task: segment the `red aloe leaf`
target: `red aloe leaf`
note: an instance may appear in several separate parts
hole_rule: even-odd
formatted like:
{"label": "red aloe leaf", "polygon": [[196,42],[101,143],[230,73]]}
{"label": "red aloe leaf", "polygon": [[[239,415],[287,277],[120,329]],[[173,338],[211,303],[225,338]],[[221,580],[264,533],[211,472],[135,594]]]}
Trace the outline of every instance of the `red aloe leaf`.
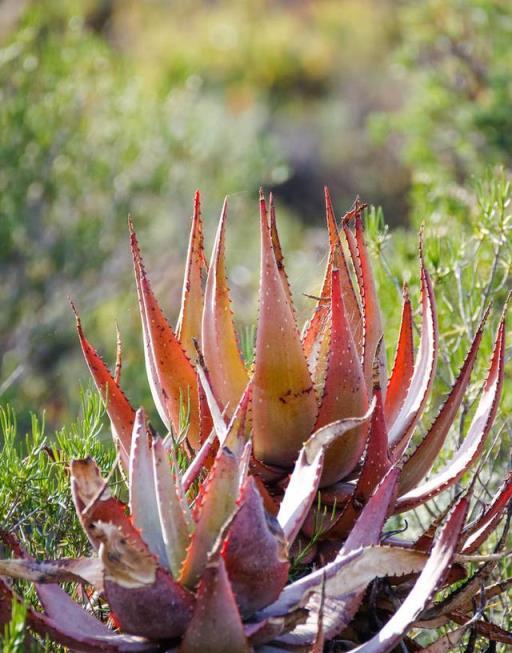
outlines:
{"label": "red aloe leaf", "polygon": [[203,288],[206,280],[208,268],[205,257],[203,233],[200,204],[200,192],[196,191],[194,201],[194,208],[187,257],[180,312],[176,328],[177,337],[188,356],[191,360],[195,360],[196,354],[194,340],[200,341],[204,296]]}
{"label": "red aloe leaf", "polygon": [[[311,596],[306,605],[309,612],[306,622],[294,629],[293,637],[300,637],[303,642],[313,643],[319,619],[318,613],[323,603],[323,610],[322,625],[327,639],[332,639],[348,625],[358,610],[364,597],[365,591],[364,587],[347,595],[346,588],[342,583],[336,587],[330,588],[328,596],[322,601],[321,596],[318,591]],[[377,544],[380,539],[383,526],[395,493],[395,488],[398,475],[398,468],[393,468],[386,475],[366,505],[336,559],[338,561],[361,548]]]}
{"label": "red aloe leaf", "polygon": [[162,420],[168,429],[174,429],[175,434],[180,432],[180,407],[184,406],[188,408],[189,418],[187,437],[191,445],[195,448],[199,447],[200,431],[200,417],[197,376],[191,363],[167,321],[152,291],[143,263],[133,225],[130,220],[129,225],[133,260],[143,334],[146,369],[154,401]]}
{"label": "red aloe leaf", "polygon": [[202,343],[205,361],[209,371],[212,387],[220,403],[222,408],[226,408],[228,416],[232,414],[243,392],[248,380],[248,375],[239,350],[237,335],[234,329],[229,291],[225,268],[225,236],[227,209],[227,204],[225,200],[222,211],[215,242],[206,286],[204,310],[202,325]]}
{"label": "red aloe leaf", "polygon": [[[345,305],[347,318],[350,325],[355,345],[360,354],[362,350],[362,317],[358,299],[352,281],[343,250],[328,189],[325,187],[326,220],[329,234],[329,255],[320,297],[312,317],[305,329],[303,337],[303,345],[311,370],[316,370],[321,343],[325,339],[326,331],[329,322],[331,289],[332,269],[337,268],[340,272],[340,282]],[[320,381],[321,374],[314,374]]]}
{"label": "red aloe leaf", "polygon": [[247,385],[228,425],[226,435],[222,444],[230,449],[237,457],[241,456],[249,440],[251,429],[252,381],[247,384]]}
{"label": "red aloe leaf", "polygon": [[222,552],[232,588],[241,614],[247,616],[276,600],[286,583],[288,576],[289,564],[287,554],[287,545],[282,531],[277,521],[266,512],[254,479],[249,476],[246,480],[240,494],[238,511],[230,527]]}
{"label": "red aloe leaf", "polygon": [[304,620],[307,614],[306,610],[299,608],[286,615],[264,619],[258,622],[250,622],[244,624],[244,631],[251,644],[258,653],[262,653],[270,651],[281,651],[289,649],[277,649],[271,646],[265,646],[261,647],[261,645],[274,640],[282,634],[290,631],[299,623]]}
{"label": "red aloe leaf", "polygon": [[[36,587],[39,598],[46,614],[41,614],[29,607],[27,621],[31,628],[42,636],[50,635],[54,641],[80,651],[113,653],[154,651],[154,645],[134,637],[115,633],[74,601],[65,591],[55,584],[43,585],[36,582]],[[10,621],[10,612],[13,592],[0,577],[0,625]],[[23,556],[26,562],[32,560],[21,547],[12,534],[1,533],[1,537],[3,542],[17,554]],[[3,612],[8,606],[8,614]]]}
{"label": "red aloe leaf", "polygon": [[348,418],[335,422],[317,430],[306,442],[301,450],[280,506],[278,516],[278,521],[283,529],[288,543],[292,544],[303,524],[314,501],[320,482],[326,452],[339,438],[349,451],[353,441],[357,441],[358,436],[353,433],[369,420],[375,405],[372,404],[366,414],[358,418]]}
{"label": "red aloe leaf", "polygon": [[399,474],[399,470],[396,466],[388,471],[367,501],[360,514],[341,550],[340,555],[344,555],[362,546],[370,546],[378,543],[380,539],[385,521],[389,512],[392,507],[395,496],[396,485]]}
{"label": "red aloe leaf", "polygon": [[273,249],[275,256],[277,266],[283,286],[288,296],[289,303],[293,306],[293,300],[290,286],[284,263],[284,257],[281,246],[278,232],[274,202],[272,193],[269,194],[269,226]]}
{"label": "red aloe leaf", "polygon": [[192,619],[185,633],[180,649],[180,653],[203,653],[207,651],[211,653],[249,653],[250,649],[227,573],[223,559],[217,552],[209,560],[203,572],[197,594],[197,599]]}
{"label": "red aloe leaf", "polygon": [[[315,428],[317,429],[336,420],[364,414],[368,407],[368,397],[362,369],[347,318],[344,301],[341,295],[340,275],[339,270],[333,268],[331,286],[331,328],[327,372],[319,411]],[[340,480],[346,466],[345,444],[342,440],[332,444],[326,454],[321,485],[329,485]],[[359,444],[354,463],[358,461],[363,451],[368,429],[363,424],[358,430]]]}
{"label": "red aloe leaf", "polygon": [[[65,623],[67,629],[87,632],[89,636],[108,637],[113,634],[111,630],[76,603],[71,598],[65,591],[56,584],[42,584],[36,581],[35,586],[40,600],[46,615],[51,619]],[[26,553],[12,535],[8,533],[7,538],[2,537],[3,541],[18,555],[22,556],[27,562],[33,561],[31,557]],[[103,588],[103,573],[101,562],[96,558],[96,562],[100,567],[100,582],[94,585]]]}
{"label": "red aloe leaf", "polygon": [[92,458],[88,458],[80,460],[72,460],[70,466],[72,496],[79,519],[93,547],[98,549],[100,544],[93,527],[94,523],[100,521],[113,524],[120,528],[124,535],[133,539],[140,539],[138,532],[134,527],[127,513],[127,506],[117,498],[112,497],[105,481],[102,477],[98,467]]}
{"label": "red aloe leaf", "polygon": [[420,343],[415,362],[413,373],[406,397],[393,423],[388,425],[389,443],[395,458],[399,458],[408,445],[410,437],[426,403],[434,380],[438,351],[438,333],[435,300],[430,278],[421,255],[421,289],[422,319]]}
{"label": "red aloe leaf", "polygon": [[512,499],[512,472],[510,472],[507,478],[496,494],[493,500],[480,517],[479,517],[465,529],[464,534],[465,539],[462,551],[465,554],[470,554],[477,550],[495,530],[497,524],[502,517],[504,512]]}
{"label": "red aloe leaf", "polygon": [[485,583],[498,563],[498,560],[492,560],[481,567],[469,578],[444,597],[441,601],[437,602],[430,608],[423,611],[419,620],[423,623],[432,621],[444,616],[458,609],[471,609],[474,600],[478,598]]}
{"label": "red aloe leaf", "polygon": [[189,587],[195,586],[199,580],[207,562],[208,556],[224,524],[234,511],[239,493],[240,473],[240,458],[236,456],[226,447],[220,448],[213,466],[206,481],[201,487],[200,495],[196,500],[196,527],[192,535],[180,576],[180,581]]}
{"label": "red aloe leaf", "polygon": [[185,556],[193,526],[193,521],[183,494],[183,489],[177,486],[180,482],[171,466],[169,457],[160,438],[153,439],[152,456],[154,478],[157,504],[162,536],[165,546],[170,569],[174,577],[178,576]]}
{"label": "red aloe leaf", "polygon": [[414,352],[413,329],[412,308],[407,285],[404,283],[403,292],[403,306],[399,337],[392,370],[387,386],[385,402],[385,410],[386,422],[389,426],[394,422],[399,411],[405,400],[407,392],[412,378],[414,367]]}
{"label": "red aloe leaf", "polygon": [[211,385],[209,372],[205,369],[203,359],[199,355],[196,368],[200,386],[204,394],[212,420],[212,424],[220,444],[223,443],[227,434],[227,428],[225,416],[227,410],[227,406],[223,412]]}
{"label": "red aloe leaf", "polygon": [[386,653],[390,651],[399,643],[426,605],[440,584],[446,572],[451,564],[468,509],[468,503],[467,499],[461,499],[454,509],[435,542],[433,548],[421,573],[408,596],[393,616],[373,638],[361,645],[351,650],[352,653]]}
{"label": "red aloe leaf", "polygon": [[353,495],[347,503],[339,519],[330,532],[339,536],[350,532],[354,523],[371,496],[377,486],[391,467],[391,462],[388,456],[388,436],[384,416],[382,395],[378,377],[378,369],[377,371],[374,388],[375,408],[372,416],[364,461]]}
{"label": "red aloe leaf", "polygon": [[329,235],[330,249],[330,258],[332,261],[333,267],[339,270],[340,283],[347,319],[350,326],[355,345],[358,352],[362,354],[363,342],[363,318],[357,296],[352,281],[340,238],[333,208],[329,192],[326,186],[324,189],[326,213],[326,218]]}
{"label": "red aloe leaf", "polygon": [[500,323],[487,378],[474,416],[464,442],[447,465],[428,480],[400,497],[397,502],[396,508],[399,512],[416,507],[453,485],[474,463],[480,455],[496,415],[503,384],[505,344],[505,317]]}
{"label": "red aloe leaf", "polygon": [[329,256],[320,295],[311,318],[304,327],[301,338],[305,355],[312,374],[315,379],[322,377],[316,370],[319,366],[318,361],[321,351],[321,347],[327,333],[329,324],[330,307],[331,287],[332,271],[333,265],[331,256]]}
{"label": "red aloe leaf", "polygon": [[86,338],[83,331],[80,318],[73,304],[72,305],[76,318],[76,325],[83,353],[92,376],[105,404],[111,423],[114,440],[119,447],[122,462],[125,468],[128,469],[132,432],[135,415],[135,411],[102,359]]}
{"label": "red aloe leaf", "polygon": [[188,466],[181,479],[183,490],[186,493],[198,476],[204,469],[207,461],[214,451],[217,438],[216,432],[213,429],[208,437],[202,444],[200,449],[196,453],[189,466]]}
{"label": "red aloe leaf", "polygon": [[23,559],[10,559],[0,560],[0,575],[27,580],[36,583],[80,582],[93,585],[101,589],[102,577],[102,565],[98,558],[82,558],[39,561]]}
{"label": "red aloe leaf", "polygon": [[129,485],[130,503],[130,508],[134,524],[139,530],[143,539],[153,554],[157,556],[163,566],[170,567],[159,517],[157,492],[155,482],[153,466],[153,437],[150,432],[143,409],[139,409],[136,414],[130,460],[130,481]]}
{"label": "red aloe leaf", "polygon": [[382,389],[386,388],[387,382],[386,364],[384,347],[379,345],[383,340],[383,330],[378,299],[374,281],[374,277],[364,238],[364,232],[361,214],[361,210],[355,210],[355,242],[357,250],[357,261],[353,261],[355,267],[360,273],[360,290],[363,308],[363,369],[368,389],[372,388],[373,360],[378,359],[380,383]]}
{"label": "red aloe leaf", "polygon": [[461,403],[473,369],[483,332],[483,328],[488,314],[487,310],[479,326],[465,361],[457,378],[447,398],[432,425],[418,446],[405,462],[400,479],[400,494],[404,494],[416,486],[430,470],[438,454],[441,449]]}
{"label": "red aloe leaf", "polygon": [[127,537],[120,528],[110,523],[98,521],[91,525],[100,544],[98,555],[103,564],[105,580],[110,580],[127,588],[136,588],[153,584],[158,566],[156,558],[149,550],[147,546],[139,537],[135,538]]}
{"label": "red aloe leaf", "polygon": [[49,636],[50,639],[70,649],[84,653],[157,653],[158,649],[154,644],[139,638],[112,632],[100,636],[92,634],[81,628],[75,628],[68,624],[65,619],[52,619],[31,609],[27,612],[27,622],[31,629],[43,637]]}
{"label": "red aloe leaf", "polygon": [[295,320],[294,311],[282,282],[273,248],[264,199],[260,197],[261,243],[261,266],[260,301],[253,383],[253,431],[254,453],[256,457],[266,463],[285,466],[293,464],[301,445],[311,433],[317,410],[315,393]]}
{"label": "red aloe leaf", "polygon": [[[341,556],[332,562],[300,579],[286,586],[278,600],[257,614],[257,618],[281,615],[305,603],[312,593],[319,594],[325,576],[326,607],[330,596],[334,596],[341,600],[349,600],[355,592],[362,592],[371,581],[377,578],[389,576],[401,576],[420,572],[424,567],[428,558],[427,554],[409,549],[386,546],[372,546],[352,551],[348,555]],[[290,636],[281,637],[280,641],[291,643],[304,643],[295,639],[291,632]],[[327,631],[327,609],[324,613],[324,626]]]}
{"label": "red aloe leaf", "polygon": [[191,619],[194,603],[194,597],[172,578],[170,574],[161,568],[157,568],[153,583],[140,587],[128,588],[111,580],[105,579],[105,594],[111,609],[124,632],[141,636],[152,640],[176,638],[182,635]]}

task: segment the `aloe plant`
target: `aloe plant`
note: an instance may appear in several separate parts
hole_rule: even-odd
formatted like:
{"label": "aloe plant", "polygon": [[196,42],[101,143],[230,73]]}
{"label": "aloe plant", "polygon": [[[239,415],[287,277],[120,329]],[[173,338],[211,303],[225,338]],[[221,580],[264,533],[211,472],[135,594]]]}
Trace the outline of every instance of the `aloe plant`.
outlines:
{"label": "aloe plant", "polygon": [[[129,489],[129,506],[112,495],[92,458],[71,462],[71,488],[78,516],[95,554],[87,558],[35,561],[25,555],[11,535],[3,537],[17,557],[0,562],[0,574],[34,581],[44,612],[27,610],[29,628],[79,651],[224,651],[335,650],[341,639],[345,650],[367,653],[391,652],[401,641],[421,650],[407,634],[412,627],[434,628],[453,623],[453,631],[422,650],[439,653],[455,647],[468,628],[490,640],[511,643],[512,635],[474,612],[474,603],[507,591],[511,581],[485,585],[501,557],[508,524],[494,554],[480,555],[477,550],[497,529],[512,495],[511,476],[476,518],[468,519],[474,483],[449,503],[444,519],[410,542],[383,531],[387,517],[419,507],[459,483],[480,458],[498,409],[503,382],[505,355],[505,312],[500,320],[487,376],[465,440],[449,462],[427,477],[445,441],[470,379],[487,318],[487,311],[452,389],[426,433],[414,437],[434,383],[438,353],[435,299],[420,240],[421,326],[418,351],[414,351],[412,305],[404,287],[402,322],[392,371],[387,374],[383,327],[365,240],[360,202],[338,224],[326,190],[329,257],[317,307],[301,334],[298,330],[272,203],[260,196],[261,257],[260,304],[254,359],[250,368],[242,360],[232,316],[225,264],[227,205],[223,209],[209,267],[205,258],[199,200],[196,194],[180,315],[176,331],[170,327],[151,288],[131,221],[130,234],[147,372],[155,404],[168,433],[163,439],[151,428],[143,409],[134,409],[120,387],[120,363],[114,376],[84,335],[78,314],[77,327],[85,358],[106,406],[118,455]],[[115,631],[79,606],[55,583],[66,581],[89,585],[108,603]],[[1,581],[0,620],[16,597],[11,586]],[[444,589],[443,599],[435,601],[436,591]]]}

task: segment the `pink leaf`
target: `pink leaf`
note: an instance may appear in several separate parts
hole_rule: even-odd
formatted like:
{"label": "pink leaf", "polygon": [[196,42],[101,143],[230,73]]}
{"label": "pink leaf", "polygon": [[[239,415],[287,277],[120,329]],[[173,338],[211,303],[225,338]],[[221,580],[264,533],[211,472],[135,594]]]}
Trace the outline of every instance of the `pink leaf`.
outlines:
{"label": "pink leaf", "polygon": [[454,484],[471,466],[478,458],[484,446],[486,438],[492,426],[497,410],[503,384],[505,339],[505,318],[503,318],[499,327],[491,363],[481,397],[467,435],[462,445],[456,452],[451,460],[442,470],[435,474],[427,481],[406,493],[399,498],[396,505],[397,512],[411,509],[420,505]]}
{"label": "pink leaf", "polygon": [[223,558],[217,553],[211,557],[204,569],[199,586],[194,614],[185,634],[180,649],[180,653],[227,653],[249,653],[250,649],[226,570]]}
{"label": "pink leaf", "polygon": [[386,393],[385,404],[385,408],[386,424],[391,425],[395,420],[397,415],[405,400],[412,377],[414,368],[414,350],[412,310],[407,285],[404,283],[403,292],[403,306],[399,338],[395,355],[393,367],[389,380]]}
{"label": "pink leaf", "polygon": [[351,649],[351,653],[386,653],[390,651],[398,644],[429,601],[442,580],[453,559],[458,540],[468,509],[468,503],[467,499],[461,499],[448,519],[436,541],[424,568],[408,596],[393,616],[373,638],[358,647]]}
{"label": "pink leaf", "polygon": [[152,291],[143,263],[133,225],[130,220],[129,225],[133,260],[143,335],[146,370],[154,401],[162,420],[168,429],[173,429],[177,435],[180,431],[180,407],[188,408],[189,418],[187,437],[193,447],[198,449],[201,431],[197,377],[192,365],[166,319]]}
{"label": "pink leaf", "polygon": [[119,447],[123,466],[127,471],[130,452],[132,432],[135,415],[135,411],[115,380],[102,359],[89,343],[84,334],[79,316],[73,304],[72,307],[75,312],[77,329],[83,353],[92,376],[105,404],[111,423],[114,441]]}
{"label": "pink leaf", "polygon": [[287,581],[289,566],[286,541],[277,521],[265,511],[262,500],[253,478],[249,476],[244,483],[239,500],[240,507],[230,527],[222,552],[232,588],[240,611],[243,616],[248,616],[277,599]]}
{"label": "pink leaf", "polygon": [[418,485],[431,468],[438,454],[441,449],[461,403],[472,372],[481,340],[484,326],[488,314],[487,310],[475,336],[468,354],[457,379],[444,404],[430,428],[418,446],[405,462],[400,479],[400,493],[404,494]]}
{"label": "pink leaf", "polygon": [[195,193],[194,206],[185,273],[180,312],[176,329],[177,336],[182,346],[190,359],[195,361],[196,353],[194,340],[200,341],[204,297],[203,288],[206,278],[208,269],[204,253],[204,244],[201,215],[199,190]]}
{"label": "pink leaf", "polygon": [[422,320],[420,344],[416,358],[413,373],[406,397],[393,423],[388,425],[389,444],[396,459],[400,457],[409,443],[410,437],[427,401],[434,380],[438,351],[438,338],[437,321],[434,296],[430,278],[421,257],[421,280]]}
{"label": "pink leaf", "polygon": [[274,251],[264,199],[260,197],[261,239],[262,243],[261,256],[260,301],[253,383],[253,443],[255,456],[264,463],[285,466],[293,465],[302,444],[311,434],[317,411],[316,399],[308,367],[295,321],[294,311],[281,278]]}
{"label": "pink leaf", "polygon": [[247,384],[248,376],[246,369],[240,354],[237,337],[233,323],[230,297],[225,268],[225,236],[227,205],[225,200],[215,241],[206,287],[204,311],[202,323],[202,342],[204,357],[209,373],[212,387],[219,401],[222,408],[226,408],[227,416],[231,416]]}
{"label": "pink leaf", "polygon": [[[324,387],[315,429],[340,419],[363,415],[368,407],[368,397],[363,372],[354,343],[350,327],[347,320],[344,302],[341,295],[340,276],[339,270],[333,268],[331,284],[331,328],[327,369]],[[322,485],[326,486],[338,481],[352,469],[347,469],[347,454],[345,442],[341,440],[332,444],[326,453],[322,481]],[[364,450],[368,427],[363,424],[358,429],[358,446],[356,451],[349,453],[355,466]]]}
{"label": "pink leaf", "polygon": [[320,428],[305,443],[297,460],[292,474],[279,509],[278,519],[291,546],[300,529],[314,501],[319,486],[326,451],[338,440],[345,444],[346,449],[350,451],[353,439],[357,441],[359,428],[369,420],[374,408],[373,402],[366,414],[358,418],[346,418]]}

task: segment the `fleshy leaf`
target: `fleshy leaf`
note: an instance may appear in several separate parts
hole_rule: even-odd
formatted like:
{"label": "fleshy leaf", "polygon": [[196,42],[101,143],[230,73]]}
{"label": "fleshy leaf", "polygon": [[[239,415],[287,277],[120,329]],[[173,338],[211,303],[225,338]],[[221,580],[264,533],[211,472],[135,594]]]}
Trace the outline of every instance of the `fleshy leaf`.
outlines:
{"label": "fleshy leaf", "polygon": [[200,341],[204,298],[204,286],[208,269],[205,257],[199,191],[196,191],[194,201],[194,209],[188,249],[180,313],[176,328],[177,337],[191,361],[196,359],[196,352],[194,340]]}
{"label": "fleshy leaf", "polygon": [[328,189],[325,187],[326,220],[329,234],[329,255],[320,296],[311,319],[306,326],[302,339],[304,349],[310,368],[316,382],[321,382],[323,366],[322,345],[325,341],[328,334],[329,318],[331,310],[331,285],[333,268],[339,269],[340,282],[347,318],[358,354],[361,356],[363,343],[362,328],[363,323],[360,305],[354,288],[341,242],[337,225]]}
{"label": "fleshy leaf", "polygon": [[411,303],[408,291],[407,285],[404,283],[403,292],[403,306],[399,337],[392,371],[388,383],[385,400],[385,413],[387,425],[391,425],[395,420],[398,413],[405,400],[412,377],[414,368],[414,355],[413,324]]}
{"label": "fleshy leaf", "polygon": [[320,482],[325,456],[325,452],[338,438],[350,450],[352,441],[358,441],[358,435],[353,433],[369,420],[374,408],[373,402],[366,414],[358,418],[347,418],[328,425],[316,431],[305,443],[295,464],[294,469],[279,508],[278,521],[282,527],[289,545],[293,543],[315,499]]}
{"label": "fleshy leaf", "polygon": [[[344,629],[350,622],[359,608],[364,597],[365,587],[348,595],[342,586],[338,594],[331,589],[328,596],[322,597],[322,588],[313,593],[306,604],[309,614],[306,621],[295,629],[292,636],[305,643],[314,643],[317,631],[317,625],[320,618],[319,611],[322,610],[322,626],[327,639],[331,639]],[[363,547],[378,544],[383,526],[393,497],[398,476],[398,469],[394,468],[388,473],[366,505],[336,559],[340,560],[349,554]]]}
{"label": "fleshy leaf", "polygon": [[196,525],[180,575],[180,582],[189,587],[194,587],[199,580],[207,562],[208,556],[224,524],[233,513],[239,493],[240,476],[239,471],[240,460],[227,447],[222,447],[219,451],[215,462],[204,484],[202,484],[200,494],[196,500]]}
{"label": "fleshy leaf", "polygon": [[375,410],[373,411],[363,466],[358,476],[354,493],[344,508],[340,518],[330,532],[338,536],[342,536],[350,532],[354,523],[371,496],[377,486],[391,467],[391,461],[388,456],[388,436],[384,417],[383,400],[378,377],[378,369],[376,373],[374,393]]}
{"label": "fleshy leaf", "polygon": [[277,266],[283,286],[288,296],[289,302],[293,307],[293,300],[290,286],[284,263],[284,257],[281,246],[277,226],[275,209],[272,192],[269,196],[269,226],[271,238]]}
{"label": "fleshy leaf", "polygon": [[388,425],[389,444],[395,457],[399,458],[408,445],[410,437],[426,403],[432,386],[436,368],[438,349],[438,333],[435,300],[429,275],[424,265],[423,258],[421,256],[421,290],[422,318],[421,333],[419,349],[416,356],[413,373],[406,397],[393,423]]}
{"label": "fleshy leaf", "polygon": [[404,494],[418,485],[430,470],[438,454],[441,449],[461,403],[471,375],[479,348],[488,311],[487,310],[476,333],[470,349],[456,381],[435,420],[421,442],[404,464],[400,480],[400,493]]}
{"label": "fleshy leaf", "polygon": [[393,616],[373,638],[358,647],[351,649],[351,653],[386,653],[398,644],[430,599],[442,580],[453,559],[458,540],[468,509],[468,503],[466,499],[461,499],[451,514],[437,539],[425,565],[413,588],[403,603]]}
{"label": "fleshy leaf", "polygon": [[378,577],[397,576],[420,572],[423,568],[428,557],[426,553],[400,547],[386,546],[372,546],[361,548],[339,558],[321,568],[286,586],[277,601],[258,613],[257,618],[282,615],[299,606],[303,605],[305,601],[312,592],[319,592],[325,574],[325,585],[326,597],[333,596],[339,597],[351,595],[355,592],[363,590],[373,580]]}
{"label": "fleshy leaf", "polygon": [[303,442],[310,436],[315,421],[317,409],[315,393],[295,320],[294,311],[282,282],[273,249],[264,199],[260,196],[261,254],[260,301],[253,383],[253,443],[255,456],[265,463],[288,466],[293,464]]}
{"label": "fleshy leaf", "polygon": [[168,429],[173,429],[176,434],[180,432],[180,406],[188,407],[189,419],[187,434],[188,441],[195,448],[199,447],[200,431],[200,421],[197,377],[193,367],[166,319],[154,295],[144,268],[133,224],[130,221],[130,237],[143,334],[144,348],[147,374],[155,404],[162,420]]}
{"label": "fleshy leaf", "polygon": [[87,583],[101,588],[102,580],[102,563],[96,558],[77,558],[75,559],[67,559],[40,561],[29,559],[10,559],[0,560],[0,575],[23,579],[36,583],[48,583],[71,582]]}
{"label": "fleshy leaf", "polygon": [[475,413],[468,432],[463,443],[446,466],[422,484],[411,490],[399,498],[396,505],[397,511],[404,511],[418,506],[454,484],[471,466],[478,458],[482,450],[496,414],[503,384],[505,340],[505,318],[503,318],[499,326],[491,363],[486,381]]}
{"label": "fleshy leaf", "polygon": [[249,653],[250,649],[226,570],[223,558],[217,553],[210,558],[203,572],[197,594],[197,598],[193,616],[184,636],[180,649],[180,653],[225,653]]}
{"label": "fleshy leaf", "polygon": [[373,366],[376,359],[378,363],[380,383],[383,392],[387,385],[386,360],[383,344],[383,327],[373,273],[364,238],[364,232],[361,214],[361,210],[355,210],[355,239],[357,250],[357,267],[360,271],[360,292],[362,299],[364,321],[363,326],[363,368],[368,390],[372,387]]}
{"label": "fleshy leaf", "polygon": [[113,524],[120,528],[125,536],[135,540],[140,538],[138,532],[134,527],[127,513],[127,506],[116,497],[112,497],[105,481],[102,477],[99,468],[91,457],[84,459],[72,460],[70,466],[72,495],[78,517],[91,543],[95,549],[99,548],[101,542],[97,539],[93,523],[100,521]]}
{"label": "fleshy leaf", "polygon": [[191,619],[194,603],[194,597],[171,577],[169,573],[160,568],[156,571],[153,583],[139,587],[129,589],[111,580],[105,580],[105,593],[109,604],[116,618],[124,632],[141,636],[154,640],[175,638],[182,635]]}
{"label": "fleshy leaf", "polygon": [[153,467],[153,438],[148,427],[143,409],[139,409],[136,414],[130,460],[130,481],[129,485],[130,503],[130,508],[134,524],[140,531],[142,538],[153,554],[157,556],[163,566],[168,567],[170,562],[167,557],[167,549],[162,532],[159,516],[159,505]]}
{"label": "fleshy leaf", "polygon": [[235,595],[240,612],[244,616],[248,616],[277,599],[287,581],[289,566],[286,541],[278,522],[265,511],[262,499],[253,478],[249,476],[244,483],[239,500],[240,507],[230,527],[222,552],[232,588]]}
{"label": "fleshy leaf", "polygon": [[100,542],[99,557],[103,564],[105,581],[110,581],[129,589],[148,586],[154,583],[156,572],[158,567],[156,558],[151,554],[144,542],[126,537],[119,527],[112,524],[98,521],[91,526],[97,538]]}
{"label": "fleshy leaf", "polygon": [[205,361],[209,372],[212,387],[222,408],[226,408],[228,416],[231,416],[248,382],[248,375],[239,350],[237,336],[233,323],[230,297],[225,268],[225,236],[227,207],[226,200],[223,207],[212,254],[212,258],[206,286],[204,310],[202,325],[202,342]]}
{"label": "fleshy leaf", "polygon": [[[29,606],[27,610],[26,622],[30,629],[43,637],[48,636],[54,641],[68,647],[73,650],[89,653],[156,653],[155,645],[137,637],[115,633],[76,604],[71,599],[60,587],[50,585],[45,587],[46,590],[55,590],[59,595],[59,600],[54,603],[49,611],[54,617],[39,613]],[[13,598],[21,602],[20,597],[15,597],[11,588],[0,577],[0,626],[9,623],[11,616],[11,606]],[[26,637],[25,644],[31,645],[30,638]]]}
{"label": "fleshy leaf", "polygon": [[[336,420],[363,415],[368,407],[368,397],[363,373],[346,314],[344,302],[341,295],[340,274],[339,269],[333,269],[331,285],[331,328],[327,372],[319,411],[315,427],[317,429]],[[328,485],[341,480],[345,466],[345,444],[341,439],[327,450],[322,478],[322,485]],[[358,428],[359,446],[355,458],[357,463],[363,451],[368,429],[364,424]]]}
{"label": "fleshy leaf", "polygon": [[156,497],[162,536],[166,550],[166,557],[173,577],[178,577],[185,556],[193,526],[193,521],[187,504],[183,496],[183,491],[178,490],[177,485],[180,481],[175,475],[161,439],[157,438],[153,440],[152,458]]}
{"label": "fleshy leaf", "polygon": [[358,352],[362,354],[363,340],[363,318],[358,298],[355,292],[341,241],[329,192],[326,186],[324,189],[326,212],[326,220],[329,234],[330,248],[330,255],[333,263],[333,267],[339,270],[340,283],[347,320],[350,326],[355,346]]}
{"label": "fleshy leaf", "polygon": [[341,550],[340,555],[345,555],[363,545],[363,547],[373,545],[379,542],[384,524],[393,502],[399,470],[396,466],[388,471],[374,491],[363,508],[355,524],[351,530]]}
{"label": "fleshy leaf", "polygon": [[88,341],[84,334],[79,316],[73,303],[72,307],[75,312],[77,329],[83,353],[92,376],[105,404],[111,423],[114,440],[119,447],[121,458],[124,468],[128,469],[132,433],[135,416],[135,411],[102,359]]}
{"label": "fleshy leaf", "polygon": [[462,550],[463,553],[472,553],[493,533],[497,523],[501,518],[508,505],[512,499],[512,472],[510,472],[506,480],[497,492],[493,500],[480,517],[467,527],[464,532],[465,541]]}

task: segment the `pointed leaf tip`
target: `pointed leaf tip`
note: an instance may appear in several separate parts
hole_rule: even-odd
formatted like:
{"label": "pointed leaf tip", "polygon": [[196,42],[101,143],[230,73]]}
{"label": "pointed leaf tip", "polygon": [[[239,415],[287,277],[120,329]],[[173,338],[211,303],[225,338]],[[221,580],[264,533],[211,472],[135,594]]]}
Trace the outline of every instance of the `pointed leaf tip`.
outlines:
{"label": "pointed leaf tip", "polygon": [[302,444],[311,434],[317,410],[315,393],[296,324],[293,306],[282,282],[275,256],[265,204],[262,197],[260,216],[261,240],[261,270],[259,300],[259,312],[253,382],[253,439],[255,456],[264,463],[288,466],[294,462]]}
{"label": "pointed leaf tip", "polygon": [[144,350],[147,374],[155,404],[162,420],[168,429],[173,429],[177,435],[180,431],[180,412],[184,403],[188,407],[189,419],[187,437],[191,445],[195,448],[199,447],[200,420],[197,376],[191,363],[166,319],[152,291],[143,263],[135,232],[131,225],[130,229],[132,254],[143,334]]}
{"label": "pointed leaf tip", "polygon": [[182,346],[190,359],[195,361],[196,353],[193,341],[195,339],[199,340],[201,335],[201,326],[204,298],[204,286],[207,274],[207,265],[204,250],[204,243],[199,191],[195,192],[194,205],[185,272],[182,294],[181,307],[176,329],[177,336]]}
{"label": "pointed leaf tip", "polygon": [[202,338],[204,359],[208,370],[212,388],[223,410],[225,407],[229,418],[231,416],[243,392],[248,380],[248,375],[240,353],[237,335],[234,327],[229,290],[225,266],[225,239],[227,212],[227,203],[225,199],[222,210],[212,254],[211,262],[206,285],[204,311],[202,321]]}

